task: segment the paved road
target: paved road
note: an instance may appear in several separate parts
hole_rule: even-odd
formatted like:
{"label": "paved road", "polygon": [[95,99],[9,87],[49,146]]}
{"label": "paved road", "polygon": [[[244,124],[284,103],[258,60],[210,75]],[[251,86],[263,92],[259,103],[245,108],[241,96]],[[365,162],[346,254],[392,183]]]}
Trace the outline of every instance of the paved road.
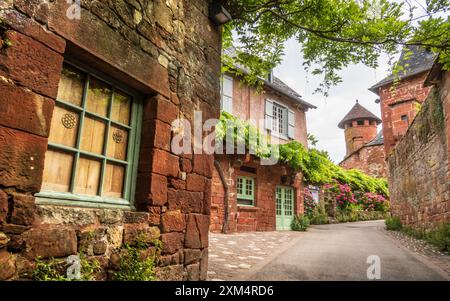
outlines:
{"label": "paved road", "polygon": [[372,221],[353,223],[315,226],[311,228],[290,247],[270,261],[264,266],[252,271],[247,279],[252,280],[367,280],[367,270],[369,266],[366,262],[369,255],[378,255],[381,261],[380,269],[381,275],[381,280],[448,280],[445,274],[430,263],[407,250],[381,231],[384,221]]}

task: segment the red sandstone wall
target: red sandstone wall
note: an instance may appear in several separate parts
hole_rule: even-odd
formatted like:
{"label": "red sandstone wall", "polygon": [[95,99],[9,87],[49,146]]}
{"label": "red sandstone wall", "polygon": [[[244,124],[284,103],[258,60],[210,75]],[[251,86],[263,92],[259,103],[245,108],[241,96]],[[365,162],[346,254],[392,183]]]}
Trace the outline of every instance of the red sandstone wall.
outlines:
{"label": "red sandstone wall", "polygon": [[[418,110],[416,103],[420,104],[425,100],[430,90],[429,86],[424,88],[423,84],[427,75],[427,72],[419,74],[403,80],[394,87],[390,84],[379,88],[379,91],[383,128],[384,141],[386,153],[389,154],[392,149],[400,138],[405,134],[408,127],[408,123],[401,120],[401,116],[406,114],[409,120],[409,124],[411,124]],[[399,104],[399,102],[403,102],[405,101],[410,101],[404,104]]]}
{"label": "red sandstone wall", "polygon": [[401,218],[403,224],[415,227],[432,227],[444,222],[450,222],[450,193],[449,168],[450,108],[450,74],[446,71],[441,82],[433,88],[416,118],[407,132],[392,151],[388,158],[389,172],[389,183],[392,214]]}
{"label": "red sandstone wall", "polygon": [[348,169],[357,169],[362,171],[369,175],[379,178],[387,178],[387,163],[386,165],[384,146],[382,145],[378,145],[376,146],[366,146],[355,152],[350,156],[343,160],[340,164],[343,168]]}
{"label": "red sandstone wall", "polygon": [[[82,1],[81,19],[69,20],[65,14],[69,6],[65,0],[43,1],[1,1],[0,17],[8,29],[0,32],[0,42],[9,38],[13,45],[7,49],[0,43],[0,264],[0,280],[30,278],[35,256],[63,258],[79,252],[87,246],[89,251],[86,255],[99,259],[104,269],[103,279],[108,278],[106,271],[115,267],[113,254],[125,243],[133,241],[135,237],[142,234],[149,239],[160,238],[164,245],[158,276],[161,280],[206,279],[208,259],[208,238],[212,168],[213,156],[176,156],[170,149],[170,123],[181,115],[192,121],[194,108],[202,110],[204,119],[219,117],[221,50],[219,29],[208,19],[208,0],[190,1]],[[40,191],[49,128],[64,57],[68,54],[145,94],[141,147],[136,196],[137,211],[125,211],[121,209],[95,209],[36,204],[34,194]]]}
{"label": "red sandstone wall", "polygon": [[349,127],[346,123],[345,128],[345,139],[347,152],[346,154],[347,156],[351,154],[355,151],[371,141],[376,137],[377,133],[377,125],[371,124],[369,120],[364,120],[364,125],[358,125],[356,120],[352,122],[352,127]]}

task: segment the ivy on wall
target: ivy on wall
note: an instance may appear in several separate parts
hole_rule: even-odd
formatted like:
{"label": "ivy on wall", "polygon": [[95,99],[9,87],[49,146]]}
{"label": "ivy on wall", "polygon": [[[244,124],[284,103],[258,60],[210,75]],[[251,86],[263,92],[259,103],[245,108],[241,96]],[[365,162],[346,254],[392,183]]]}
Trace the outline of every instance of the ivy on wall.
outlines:
{"label": "ivy on wall", "polygon": [[[279,146],[279,161],[289,166],[294,170],[303,174],[304,180],[308,184],[321,185],[336,181],[343,184],[348,184],[354,191],[378,193],[386,197],[389,195],[387,181],[384,179],[378,179],[370,176],[358,170],[347,170],[333,163],[328,156],[326,152],[318,150],[314,148],[308,149],[297,141],[293,141]],[[227,133],[232,134],[233,140],[245,144],[248,149],[252,149],[254,154],[259,157],[269,157],[271,148],[269,137],[265,137],[255,126],[232,115],[226,112],[222,112],[219,123],[216,127],[216,135],[217,141],[223,141]],[[249,139],[249,137],[258,137],[255,139]]]}

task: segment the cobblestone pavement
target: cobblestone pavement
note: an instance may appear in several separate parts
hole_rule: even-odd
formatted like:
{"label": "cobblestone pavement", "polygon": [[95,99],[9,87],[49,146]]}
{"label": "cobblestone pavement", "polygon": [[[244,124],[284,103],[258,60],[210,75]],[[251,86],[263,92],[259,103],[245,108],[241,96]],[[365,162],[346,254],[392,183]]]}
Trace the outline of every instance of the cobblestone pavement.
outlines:
{"label": "cobblestone pavement", "polygon": [[282,231],[275,231],[271,232],[253,232],[225,234],[210,233],[209,260],[208,280],[216,281],[223,280],[236,280],[242,277],[243,273],[248,273],[254,266],[260,264],[268,259],[274,252],[283,248],[303,234],[302,232]]}
{"label": "cobblestone pavement", "polygon": [[450,277],[450,254],[442,252],[432,245],[422,240],[420,240],[405,234],[399,231],[389,231],[382,229],[387,235],[393,238],[399,242],[403,246],[407,248],[418,255],[425,258],[433,263],[446,272]]}

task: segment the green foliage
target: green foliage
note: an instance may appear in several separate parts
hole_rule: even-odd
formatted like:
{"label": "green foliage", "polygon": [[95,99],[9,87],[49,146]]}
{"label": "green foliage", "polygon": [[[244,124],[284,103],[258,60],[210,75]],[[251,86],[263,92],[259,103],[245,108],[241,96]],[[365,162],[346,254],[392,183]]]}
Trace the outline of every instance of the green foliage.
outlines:
{"label": "green foliage", "polygon": [[388,230],[397,231],[402,229],[402,224],[400,218],[398,217],[392,216],[394,217],[390,217],[386,218],[385,223],[387,231]]}
{"label": "green foliage", "polygon": [[113,275],[113,280],[124,281],[153,281],[157,280],[155,270],[155,265],[160,255],[162,247],[162,242],[159,240],[154,240],[149,244],[145,239],[137,237],[139,238],[131,244],[125,244],[121,252],[119,270]]}
{"label": "green foliage", "polygon": [[291,224],[291,229],[294,231],[306,231],[310,224],[309,218],[306,215],[301,214],[294,216],[294,218]]}
{"label": "green foliage", "polygon": [[38,281],[69,281],[65,274],[61,273],[58,269],[59,263],[53,259],[49,261],[45,262],[40,258],[36,258],[35,263],[35,268],[32,273],[33,280]]}
{"label": "green foliage", "polygon": [[439,250],[449,252],[450,254],[450,223],[446,223],[448,224],[443,224],[428,233],[426,237],[427,237],[426,240],[430,243],[436,246]]}
{"label": "green foliage", "polygon": [[229,70],[234,65],[244,66],[248,71],[244,76],[248,83],[257,83],[260,78],[265,78],[271,68],[280,63],[286,40],[295,39],[300,43],[304,67],[314,75],[323,76],[323,82],[316,90],[327,94],[329,87],[340,82],[339,71],[352,64],[362,63],[372,68],[378,67],[378,60],[381,53],[387,53],[391,58],[401,48],[406,45],[417,45],[429,48],[436,53],[440,53],[440,62],[444,64],[444,69],[450,69],[450,18],[447,13],[450,6],[450,0],[428,0],[422,5],[412,1],[376,0],[328,0],[312,1],[287,0],[279,1],[255,0],[232,0],[223,2],[232,15],[234,20],[224,27],[224,48],[233,45],[233,32],[236,39],[237,57],[224,59],[225,64]]}
{"label": "green foliage", "polygon": [[[67,278],[67,263],[63,260],[57,260],[53,258],[46,261],[38,257],[35,261],[35,267],[32,273],[32,276],[35,281],[71,281],[72,279]],[[81,276],[81,281],[92,281],[96,280],[95,276],[101,269],[100,264],[97,259],[88,259],[82,252],[79,255],[80,260]]]}

